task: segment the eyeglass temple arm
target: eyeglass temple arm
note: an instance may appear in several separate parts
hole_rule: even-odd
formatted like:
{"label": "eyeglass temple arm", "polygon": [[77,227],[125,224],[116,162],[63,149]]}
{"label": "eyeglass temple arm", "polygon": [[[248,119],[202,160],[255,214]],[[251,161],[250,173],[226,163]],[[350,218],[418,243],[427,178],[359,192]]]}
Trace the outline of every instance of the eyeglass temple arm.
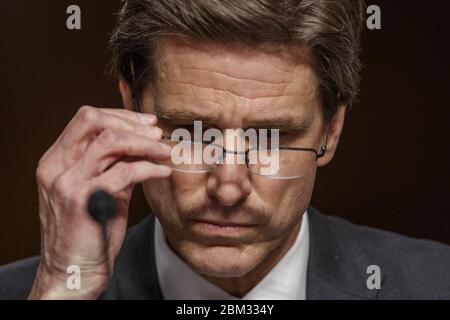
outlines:
{"label": "eyeglass temple arm", "polygon": [[320,152],[316,152],[316,160],[323,157],[326,154],[328,142],[329,132],[329,127],[328,125],[327,132],[325,142],[325,144],[321,146],[321,147],[319,151]]}

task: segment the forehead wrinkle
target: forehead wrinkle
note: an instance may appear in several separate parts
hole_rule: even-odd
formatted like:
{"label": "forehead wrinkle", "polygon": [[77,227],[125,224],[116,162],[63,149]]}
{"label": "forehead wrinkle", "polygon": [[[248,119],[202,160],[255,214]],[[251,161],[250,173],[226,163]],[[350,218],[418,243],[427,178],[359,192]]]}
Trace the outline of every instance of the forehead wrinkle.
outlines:
{"label": "forehead wrinkle", "polygon": [[[272,51],[261,48],[246,47],[236,46],[230,47],[212,43],[195,41],[193,38],[188,41],[181,41],[176,37],[166,37],[158,40],[156,62],[160,67],[170,61],[170,64],[176,63],[179,68],[185,67],[190,68],[196,65],[200,60],[204,69],[215,70],[222,74],[231,75],[238,79],[247,77],[249,71],[259,69],[258,76],[261,80],[271,82],[275,74],[283,79],[286,74],[291,73],[291,68],[288,64],[298,60],[299,56],[306,56],[309,51],[307,48],[296,48]],[[258,65],[261,60],[265,60],[264,69],[266,72],[261,73],[260,65]]]}
{"label": "forehead wrinkle", "polygon": [[176,82],[187,85],[194,85],[200,88],[221,90],[230,92],[234,95],[246,98],[255,99],[259,97],[280,96],[280,92],[286,93],[293,79],[293,73],[298,69],[298,65],[305,65],[305,61],[295,61],[286,54],[275,57],[254,49],[246,49],[244,54],[241,50],[227,50],[221,49],[217,53],[217,49],[205,43],[201,48],[194,50],[191,46],[187,51],[185,46],[179,47],[175,45],[170,45],[159,54],[157,78],[158,82]]}
{"label": "forehead wrinkle", "polygon": [[302,94],[296,93],[287,93],[286,85],[282,92],[274,94],[264,94],[244,95],[232,88],[223,89],[212,85],[208,86],[179,81],[172,81],[181,86],[187,86],[190,90],[194,98],[198,98],[196,91],[200,89],[201,90],[214,90],[240,98],[242,98],[250,100],[254,100],[266,98],[281,98],[288,97],[299,96]]}
{"label": "forehead wrinkle", "polygon": [[274,81],[270,81],[262,79],[258,79],[250,77],[243,77],[233,76],[224,72],[212,70],[204,68],[200,68],[186,67],[181,66],[179,70],[186,71],[193,71],[206,72],[214,74],[218,76],[227,78],[231,80],[248,81],[260,82],[261,83],[275,85],[280,85],[288,83],[290,81],[280,80]]}
{"label": "forehead wrinkle", "polygon": [[219,91],[241,98],[252,99],[277,97],[290,94],[294,95],[302,92],[289,92],[290,84],[293,79],[292,71],[287,78],[279,79],[272,78],[272,81],[262,79],[250,78],[251,75],[246,76],[247,78],[239,78],[214,70],[201,69],[194,67],[188,69],[181,69],[178,65],[167,66],[161,69],[157,80],[159,84],[158,87],[166,92],[169,88],[173,91],[178,85],[182,90],[185,86],[193,95],[197,93],[196,91],[213,90]]}

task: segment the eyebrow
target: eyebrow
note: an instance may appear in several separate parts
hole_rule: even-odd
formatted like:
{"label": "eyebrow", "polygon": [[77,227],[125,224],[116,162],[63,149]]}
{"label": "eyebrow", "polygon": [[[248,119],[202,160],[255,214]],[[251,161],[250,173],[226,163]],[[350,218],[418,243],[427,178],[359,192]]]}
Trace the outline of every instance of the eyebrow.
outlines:
{"label": "eyebrow", "polygon": [[289,116],[279,116],[281,117],[272,118],[256,119],[249,121],[252,127],[268,129],[292,130],[297,131],[306,131],[310,127],[311,123],[310,119],[302,119],[297,117]]}
{"label": "eyebrow", "polygon": [[[248,119],[246,127],[259,129],[260,128],[269,129],[290,130],[303,132],[310,128],[311,124],[311,117],[301,118],[292,116],[280,116],[272,118],[252,119]],[[161,106],[156,106],[155,115],[159,118],[169,121],[176,124],[193,124],[194,121],[201,121],[207,124],[216,124],[220,118],[220,116],[216,114],[199,114],[193,111],[171,108],[164,108]]]}
{"label": "eyebrow", "polygon": [[155,115],[159,118],[170,121],[176,123],[185,124],[189,124],[195,121],[201,121],[210,124],[216,123],[220,116],[211,114],[212,115],[201,115],[197,113],[188,110],[184,110],[168,108],[164,108],[158,105],[155,109]]}

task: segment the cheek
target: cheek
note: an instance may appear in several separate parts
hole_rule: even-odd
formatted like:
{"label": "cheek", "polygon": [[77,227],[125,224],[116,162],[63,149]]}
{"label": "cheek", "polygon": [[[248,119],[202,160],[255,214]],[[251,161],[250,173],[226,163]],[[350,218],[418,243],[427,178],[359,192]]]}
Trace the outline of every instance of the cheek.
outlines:
{"label": "cheek", "polygon": [[186,174],[174,172],[171,177],[170,180],[171,189],[172,205],[176,207],[177,213],[182,220],[185,214],[205,203],[206,191],[206,175],[202,174]]}
{"label": "cheek", "polygon": [[160,220],[174,220],[174,219],[179,220],[178,215],[192,207],[201,203],[202,197],[202,193],[204,193],[205,183],[205,178],[201,175],[189,175],[181,173],[173,172],[170,178],[157,181],[150,181],[143,183],[144,193],[148,203],[155,214]]}
{"label": "cheek", "polygon": [[260,184],[254,184],[253,189],[262,206],[266,208],[267,212],[271,215],[270,222],[268,227],[270,232],[275,237],[279,236],[289,228],[295,225],[301,218],[308,206],[310,201],[314,185],[315,175],[315,171],[309,175],[301,179],[289,181],[288,180],[280,181],[261,181]]}
{"label": "cheek", "polygon": [[169,180],[172,187],[172,190],[178,198],[179,196],[183,197],[192,192],[195,192],[200,189],[204,189],[204,186],[206,182],[205,174],[191,174],[176,172],[174,171],[171,176]]}
{"label": "cheek", "polygon": [[142,184],[144,194],[148,204],[155,215],[159,218],[159,212],[166,212],[171,201],[172,196],[170,183],[168,179],[163,180],[154,181],[152,180],[147,181]]}

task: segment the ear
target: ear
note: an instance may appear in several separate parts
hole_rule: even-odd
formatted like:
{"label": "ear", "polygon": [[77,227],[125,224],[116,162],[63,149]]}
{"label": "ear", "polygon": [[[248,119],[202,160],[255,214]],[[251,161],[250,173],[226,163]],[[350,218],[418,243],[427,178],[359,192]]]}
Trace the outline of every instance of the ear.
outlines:
{"label": "ear", "polygon": [[128,110],[133,111],[133,96],[132,91],[130,87],[122,77],[119,81],[119,88],[122,99],[122,101],[124,108]]}
{"label": "ear", "polygon": [[318,167],[324,166],[330,162],[333,158],[336,152],[340,137],[343,129],[345,117],[346,112],[347,108],[346,106],[339,106],[337,112],[330,121],[328,125],[328,133],[326,132],[327,135],[326,152],[324,156],[318,159]]}

